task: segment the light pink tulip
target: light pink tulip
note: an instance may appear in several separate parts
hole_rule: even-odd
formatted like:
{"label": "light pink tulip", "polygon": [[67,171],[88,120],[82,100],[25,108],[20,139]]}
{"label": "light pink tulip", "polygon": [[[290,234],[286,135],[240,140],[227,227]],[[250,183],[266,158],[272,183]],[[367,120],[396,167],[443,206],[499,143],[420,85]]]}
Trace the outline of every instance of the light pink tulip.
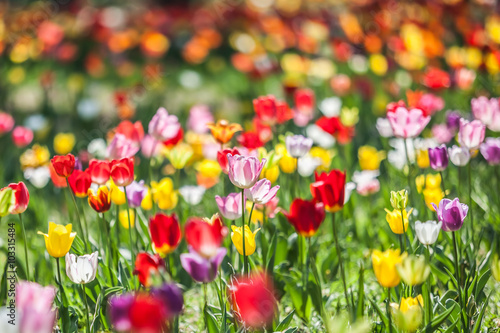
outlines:
{"label": "light pink tulip", "polygon": [[221,213],[224,217],[230,220],[236,220],[242,216],[242,193],[240,192],[238,193],[232,193],[225,197],[221,197],[217,195],[215,196],[215,200]]}
{"label": "light pink tulip", "polygon": [[500,131],[500,106],[498,98],[493,98],[489,99],[484,96],[480,96],[471,100],[471,104],[472,112],[475,118],[479,120],[489,128],[493,131]]}
{"label": "light pink tulip", "polygon": [[485,126],[480,120],[475,120],[470,122],[462,118],[460,120],[460,127],[458,135],[458,140],[460,145],[469,149],[469,150],[473,150],[479,148],[480,144],[484,141],[485,133]]}
{"label": "light pink tulip", "polygon": [[439,144],[445,144],[451,141],[453,138],[455,134],[446,124],[437,124],[432,127],[432,134],[434,138],[437,142]]}
{"label": "light pink tulip", "polygon": [[120,159],[132,157],[138,152],[140,148],[138,144],[134,141],[129,139],[124,135],[119,133],[116,133],[113,139],[107,148],[107,154],[110,159],[120,160]]}
{"label": "light pink tulip", "polygon": [[429,122],[431,118],[430,116],[424,116],[423,111],[419,109],[413,109],[409,110],[404,107],[399,107],[393,112],[388,112],[387,117],[393,130],[395,136],[399,138],[414,138],[418,136],[423,130]]}
{"label": "light pink tulip", "polygon": [[237,155],[233,156],[230,154],[228,154],[228,174],[230,179],[233,184],[239,188],[243,189],[247,189],[252,187],[258,180],[261,172],[266,160],[263,158],[261,163],[258,158],[252,156],[246,157],[241,155]]}
{"label": "light pink tulip", "polygon": [[9,114],[4,112],[0,112],[0,135],[1,135],[10,131],[11,131],[14,126],[15,122],[13,117]]}
{"label": "light pink tulip", "polygon": [[148,134],[146,135],[145,135],[141,142],[141,152],[145,157],[150,158],[157,155],[159,152],[162,144],[157,140],[150,135]]}
{"label": "light pink tulip", "polygon": [[264,179],[260,180],[251,188],[244,191],[246,198],[252,202],[262,205],[266,204],[276,196],[278,190],[279,190],[280,186],[271,187],[271,183],[268,179]]}
{"label": "light pink tulip", "polygon": [[173,115],[169,115],[165,108],[161,107],[157,111],[151,120],[149,124],[148,129],[149,134],[153,136],[157,140],[162,141],[162,142],[173,138],[177,135],[181,127],[179,122],[177,116]]}
{"label": "light pink tulip", "polygon": [[31,143],[33,139],[34,135],[31,129],[21,126],[16,126],[12,132],[12,139],[15,145],[20,148],[25,147]]}
{"label": "light pink tulip", "polygon": [[189,112],[189,116],[187,122],[187,126],[190,131],[201,134],[208,132],[209,128],[207,127],[207,123],[214,122],[214,118],[208,106],[200,104],[201,105],[195,105],[191,108]]}
{"label": "light pink tulip", "polygon": [[56,311],[52,309],[53,302],[56,292],[55,288],[51,286],[44,287],[36,283],[31,282],[22,281],[18,283],[16,290],[16,306],[19,313],[19,318],[20,332],[52,333],[55,322],[56,316]]}

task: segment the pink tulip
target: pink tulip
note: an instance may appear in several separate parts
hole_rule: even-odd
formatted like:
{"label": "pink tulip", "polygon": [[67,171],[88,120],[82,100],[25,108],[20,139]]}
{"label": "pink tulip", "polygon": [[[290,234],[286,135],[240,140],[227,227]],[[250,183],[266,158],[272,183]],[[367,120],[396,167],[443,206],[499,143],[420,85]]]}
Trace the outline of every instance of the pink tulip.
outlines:
{"label": "pink tulip", "polygon": [[217,195],[215,197],[216,202],[221,213],[226,219],[232,220],[236,220],[242,216],[242,193],[240,192],[238,193],[232,193],[225,197],[221,197]]}
{"label": "pink tulip", "polygon": [[25,147],[31,143],[33,139],[33,133],[31,129],[24,127],[20,126],[16,126],[18,127],[15,127],[12,133],[12,139],[15,145],[20,148]]}
{"label": "pink tulip", "polygon": [[160,107],[149,123],[148,130],[149,134],[153,136],[157,140],[162,142],[173,138],[177,135],[181,127],[177,117],[174,115],[169,115],[166,109],[162,107]]}
{"label": "pink tulip", "polygon": [[148,158],[150,158],[157,155],[160,151],[161,146],[162,144],[150,135],[148,134],[149,135],[145,135],[141,142],[141,151],[144,156]]}
{"label": "pink tulip", "polygon": [[500,107],[498,98],[493,98],[489,99],[484,96],[479,97],[471,100],[471,104],[472,112],[475,118],[479,120],[489,128],[493,131],[500,131]]}
{"label": "pink tulip", "polygon": [[13,117],[9,114],[4,112],[0,112],[0,135],[4,135],[3,134],[8,132],[11,131],[14,126],[15,122]]}
{"label": "pink tulip", "polygon": [[20,332],[52,333],[55,322],[56,316],[56,311],[52,309],[53,302],[56,292],[55,288],[50,286],[44,287],[36,283],[22,281],[18,283],[16,290],[16,304],[19,315]]}
{"label": "pink tulip", "polygon": [[431,118],[430,116],[424,116],[423,110],[417,109],[413,109],[409,110],[404,107],[399,107],[393,112],[388,112],[387,117],[393,130],[395,136],[399,138],[414,138],[418,136],[423,130],[429,122]]}
{"label": "pink tulip", "polygon": [[214,122],[214,118],[207,105],[195,105],[190,109],[188,118],[187,123],[188,130],[201,134],[206,133],[209,129],[206,124],[209,123]]}
{"label": "pink tulip", "polygon": [[455,134],[446,124],[437,124],[432,127],[432,134],[434,138],[437,142],[439,144],[444,144],[450,142],[453,138]]}
{"label": "pink tulip", "polygon": [[107,149],[107,154],[109,159],[116,160],[127,158],[134,156],[139,150],[139,146],[134,140],[128,139],[124,134],[116,133],[113,139],[109,145]]}
{"label": "pink tulip", "polygon": [[257,204],[262,205],[266,204],[274,198],[275,198],[278,190],[279,190],[280,186],[271,187],[271,182],[267,179],[262,179],[257,182],[253,187],[249,189],[245,189],[244,193],[248,200]]}
{"label": "pink tulip", "polygon": [[252,187],[258,180],[261,172],[266,160],[263,158],[261,163],[258,158],[252,156],[246,157],[241,155],[237,155],[233,156],[230,154],[228,154],[228,174],[230,179],[233,184],[239,188],[243,189],[247,189]]}
{"label": "pink tulip", "polygon": [[462,118],[460,121],[460,127],[458,135],[458,140],[460,145],[467,148],[471,150],[477,149],[484,140],[485,136],[485,126],[480,120],[475,120],[470,122]]}

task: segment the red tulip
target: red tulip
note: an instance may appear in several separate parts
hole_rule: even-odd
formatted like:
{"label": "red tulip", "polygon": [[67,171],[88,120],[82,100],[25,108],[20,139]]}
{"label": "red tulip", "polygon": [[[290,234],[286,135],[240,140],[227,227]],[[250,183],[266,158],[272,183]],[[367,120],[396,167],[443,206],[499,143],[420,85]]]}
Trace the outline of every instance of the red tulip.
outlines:
{"label": "red tulip", "polygon": [[12,183],[7,186],[12,189],[14,194],[15,202],[10,206],[9,213],[12,214],[18,214],[22,213],[26,210],[29,203],[29,194],[28,190],[26,186],[23,182],[16,183]]}
{"label": "red tulip", "polygon": [[87,196],[87,193],[91,185],[92,181],[90,175],[85,171],[78,170],[74,170],[70,177],[68,179],[69,184],[71,189],[76,196],[82,198]]}
{"label": "red tulip", "polygon": [[181,241],[181,231],[179,222],[177,216],[173,214],[169,216],[163,213],[159,213],[150,218],[149,228],[154,250],[158,253],[163,256],[174,251]]}
{"label": "red tulip", "polygon": [[118,160],[113,160],[110,165],[110,175],[114,183],[118,186],[128,186],[133,182],[134,178],[134,160],[131,156],[130,158],[125,158]]}
{"label": "red tulip", "polygon": [[277,308],[276,301],[273,291],[272,282],[264,274],[260,273],[248,278],[242,278],[232,284],[229,288],[230,296],[236,313],[240,320],[247,326],[253,328],[262,328],[273,321],[275,312]]}
{"label": "red tulip", "polygon": [[209,219],[192,218],[188,220],[185,226],[185,235],[187,243],[200,255],[206,258],[211,258],[214,256],[221,245],[224,238],[227,234],[227,229],[223,223],[219,215],[215,214]]}
{"label": "red tulip", "polygon": [[422,80],[424,85],[432,89],[437,89],[446,88],[450,87],[451,81],[450,76],[447,72],[435,67],[431,67],[427,69]]}
{"label": "red tulip", "polygon": [[108,161],[104,161],[93,159],[89,161],[89,166],[87,170],[92,180],[92,182],[101,185],[103,185],[109,180],[110,176],[110,164]]}
{"label": "red tulip", "polygon": [[129,310],[129,317],[130,323],[133,328],[133,332],[140,332],[155,333],[163,332],[164,325],[167,317],[166,308],[162,302],[158,298],[143,294],[135,298]]}
{"label": "red tulip", "polygon": [[344,206],[345,188],[345,173],[338,170],[333,170],[328,173],[315,174],[316,181],[309,186],[314,199],[324,204],[326,210],[330,212],[335,212],[340,210]]}
{"label": "red tulip", "polygon": [[352,127],[345,126],[338,117],[321,117],[316,121],[316,125],[326,132],[330,134],[335,137],[339,144],[345,144],[350,142],[354,134],[354,128]]}
{"label": "red tulip", "polygon": [[295,229],[297,233],[305,237],[311,237],[317,232],[325,217],[325,212],[323,203],[319,202],[303,200],[304,199],[297,198],[292,203],[290,207],[290,212],[284,212],[284,214]]}
{"label": "red tulip", "polygon": [[57,174],[58,175],[62,177],[68,177],[72,174],[75,167],[75,158],[72,154],[68,154],[66,155],[62,155],[64,156],[58,155],[55,156],[51,159],[51,163],[54,168],[54,169]]}
{"label": "red tulip", "polygon": [[387,113],[391,112],[395,112],[398,107],[402,107],[406,108],[406,103],[402,100],[397,101],[399,102],[390,102],[386,107],[386,111]]}
{"label": "red tulip", "polygon": [[153,255],[143,252],[142,252],[137,255],[135,263],[134,275],[137,275],[141,284],[146,287],[150,287],[150,275],[153,273],[158,273],[159,270],[163,269],[165,263],[161,257],[157,254]]}
{"label": "red tulip", "polygon": [[184,136],[184,131],[181,126],[176,134],[177,135],[172,138],[164,141],[163,144],[168,147],[170,147],[174,146],[182,140]]}
{"label": "red tulip", "polygon": [[265,123],[269,124],[273,124],[277,123],[281,124],[293,118],[293,114],[286,102],[277,100],[272,94],[267,96],[261,96],[258,98],[253,100],[253,104],[256,115]]}
{"label": "red tulip", "polygon": [[68,187],[67,186],[67,182],[65,177],[62,177],[57,174],[52,164],[49,165],[50,175],[51,179],[55,187],[60,188]]}
{"label": "red tulip", "polygon": [[238,137],[238,141],[240,145],[250,150],[256,149],[260,147],[264,146],[264,144],[261,140],[259,134],[260,133],[252,132],[245,132]]}
{"label": "red tulip", "polygon": [[12,133],[12,139],[15,145],[20,148],[25,147],[31,143],[33,139],[33,133],[31,129],[24,127],[20,126],[16,126],[18,127],[15,127]]}
{"label": "red tulip", "polygon": [[306,89],[299,89],[295,91],[294,96],[295,106],[298,111],[302,113],[308,114],[312,113],[314,109],[315,99],[314,92],[310,89],[304,88]]}
{"label": "red tulip", "polygon": [[236,155],[240,155],[240,153],[237,148],[232,148],[234,149],[225,149],[217,152],[217,160],[222,170],[225,174],[228,174],[228,163],[227,154]]}
{"label": "red tulip", "polygon": [[124,135],[126,138],[138,143],[143,140],[144,134],[144,130],[142,125],[140,121],[136,121],[135,124],[128,120],[123,120],[115,129],[115,133],[119,133]]}

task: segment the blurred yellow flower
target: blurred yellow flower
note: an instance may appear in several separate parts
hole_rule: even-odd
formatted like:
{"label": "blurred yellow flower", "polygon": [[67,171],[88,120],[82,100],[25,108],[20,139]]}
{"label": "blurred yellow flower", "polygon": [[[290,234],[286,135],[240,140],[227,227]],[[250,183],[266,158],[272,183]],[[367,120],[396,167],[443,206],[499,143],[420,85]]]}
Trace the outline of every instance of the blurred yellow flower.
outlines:
{"label": "blurred yellow flower", "polygon": [[424,199],[427,206],[427,207],[433,211],[435,211],[434,207],[430,204],[433,203],[437,206],[441,200],[442,199],[444,198],[444,194],[440,187],[436,188],[427,188],[423,190]]}
{"label": "blurred yellow flower", "polygon": [[497,74],[500,70],[500,66],[497,58],[494,53],[489,53],[485,55],[485,57],[484,62],[489,73],[492,74]]}
{"label": "blurred yellow flower", "polygon": [[215,178],[219,177],[222,170],[218,162],[217,161],[205,159],[196,165],[195,169],[204,177],[211,178]]}
{"label": "blurred yellow flower", "polygon": [[[260,229],[259,228],[252,232],[248,225],[245,225],[245,255],[247,256],[251,255],[255,252],[256,248],[255,236]],[[243,244],[242,227],[238,227],[233,225],[231,227],[232,231],[231,235],[231,239],[237,250],[243,256]]]}
{"label": "blurred yellow flower", "polygon": [[[399,210],[393,210],[392,212],[387,209],[385,209],[386,213],[386,220],[388,223],[392,231],[396,234],[402,234],[407,231],[408,231],[408,226],[409,222],[408,219],[408,215],[412,213],[412,208],[407,214],[406,210],[403,210],[403,220],[402,221],[401,215],[401,211]],[[404,219],[404,231],[403,228],[403,221]]]}
{"label": "blurred yellow flower", "polygon": [[427,149],[418,149],[416,152],[416,158],[417,164],[421,169],[428,168],[430,165],[429,157]]}
{"label": "blurred yellow flower", "polygon": [[383,151],[378,151],[375,147],[369,146],[361,146],[358,151],[358,158],[360,166],[362,170],[378,170],[380,166],[380,162],[386,157],[386,153]]}
{"label": "blurred yellow flower", "polygon": [[[257,206],[255,206],[251,216],[251,222],[256,224],[260,222],[262,223],[263,221],[263,213],[261,210],[257,209]],[[253,203],[249,201],[247,201],[246,204],[246,210],[249,217],[250,212],[252,208]]]}
{"label": "blurred yellow flower", "polygon": [[467,48],[466,49],[466,62],[467,66],[473,69],[477,69],[482,64],[483,60],[483,58],[481,50],[475,47],[469,47]]}
{"label": "blurred yellow flower", "polygon": [[485,29],[487,33],[489,38],[497,44],[500,44],[500,18],[497,16],[489,16],[486,20]]}
{"label": "blurred yellow flower", "polygon": [[315,146],[317,147],[312,147],[309,153],[313,157],[319,158],[320,159],[322,164],[316,169],[320,172],[324,170],[325,172],[330,170],[331,161],[332,161],[334,155],[332,151],[319,147]]}
{"label": "blurred yellow flower", "polygon": [[369,58],[369,62],[371,70],[377,75],[381,76],[386,74],[386,73],[388,69],[388,63],[385,57],[381,54],[371,54]]}
{"label": "blurred yellow flower", "polygon": [[129,215],[127,214],[130,214],[130,224],[131,228],[134,228],[135,224],[135,214],[133,209],[129,208],[127,213],[127,209],[120,210],[119,213],[119,221],[121,225],[124,229],[128,229],[129,227]]}
{"label": "blurred yellow flower", "polygon": [[396,269],[396,265],[400,264],[406,255],[406,253],[400,254],[400,250],[387,249],[384,253],[379,250],[373,250],[372,257],[372,262],[375,275],[380,285],[387,288],[391,288],[397,286],[400,282],[400,277]]}
{"label": "blurred yellow flower", "polygon": [[275,183],[280,173],[279,168],[278,166],[274,166],[270,168],[263,168],[263,169],[260,175],[260,179],[267,178],[271,183]]}
{"label": "blurred yellow flower", "polygon": [[147,186],[146,185],[147,191],[141,203],[141,208],[144,210],[150,210],[152,209],[152,205],[151,190],[149,186]]}
{"label": "blurred yellow flower", "polygon": [[277,144],[275,148],[275,150],[278,154],[282,155],[282,157],[279,162],[279,166],[281,170],[285,173],[291,173],[295,172],[296,166],[296,159],[289,155],[284,145],[282,144]]}
{"label": "blurred yellow flower", "polygon": [[399,329],[405,332],[410,332],[412,333],[417,331],[421,325],[423,320],[423,313],[422,309],[424,305],[422,295],[418,295],[418,296],[414,298],[410,297],[401,299],[401,304],[391,303],[391,305],[395,323],[398,328]]}
{"label": "blurred yellow flower", "polygon": [[23,170],[30,167],[36,168],[37,167],[42,166],[48,163],[50,158],[50,152],[46,146],[41,146],[37,144],[34,144],[31,149],[27,149],[20,157],[20,163]]}
{"label": "blurred yellow flower", "polygon": [[51,256],[55,258],[59,258],[65,256],[69,251],[72,245],[73,241],[76,236],[76,232],[72,232],[72,224],[67,224],[66,226],[49,222],[49,227],[48,234],[45,234],[39,231],[38,232],[39,235],[43,235],[45,239],[45,243],[47,251]]}
{"label": "blurred yellow flower", "polygon": [[425,256],[415,257],[417,256],[407,256],[402,262],[402,263],[396,266],[398,272],[402,280],[407,284],[411,286],[422,284],[426,280],[429,275],[431,270],[430,266],[426,262]]}
{"label": "blurred yellow flower", "polygon": [[176,207],[178,200],[178,195],[174,188],[172,179],[168,177],[164,177],[159,183],[155,182],[151,182],[154,201],[157,203],[159,208],[163,210],[170,210]]}
{"label": "blurred yellow flower", "polygon": [[54,150],[57,154],[61,155],[65,155],[71,152],[75,144],[75,136],[71,133],[58,133],[54,138],[53,145],[54,143]]}
{"label": "blurred yellow flower", "polygon": [[110,189],[110,192],[111,200],[114,204],[118,205],[122,205],[126,203],[126,197],[122,187],[118,187],[113,181],[114,180],[110,179],[107,184]]}
{"label": "blurred yellow flower", "polygon": [[340,115],[340,118],[343,125],[350,127],[355,126],[359,121],[359,109],[356,107],[349,108],[347,107],[342,107]]}
{"label": "blurred yellow flower", "polygon": [[174,168],[178,170],[183,169],[189,161],[193,155],[193,149],[187,144],[180,143],[169,149],[167,149],[165,154]]}
{"label": "blurred yellow flower", "polygon": [[426,175],[421,175],[417,176],[415,180],[418,193],[422,193],[423,189],[439,189],[441,185],[441,178],[439,174],[428,174]]}

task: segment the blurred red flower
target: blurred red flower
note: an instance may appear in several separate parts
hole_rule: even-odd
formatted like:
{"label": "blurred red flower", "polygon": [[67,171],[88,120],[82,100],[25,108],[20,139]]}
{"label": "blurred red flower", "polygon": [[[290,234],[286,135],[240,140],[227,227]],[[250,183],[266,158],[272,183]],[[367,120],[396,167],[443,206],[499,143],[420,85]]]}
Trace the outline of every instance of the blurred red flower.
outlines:
{"label": "blurred red flower", "polygon": [[110,175],[114,183],[118,186],[125,186],[129,185],[133,182],[134,178],[134,160],[131,156],[131,158],[124,158],[120,160],[115,160],[111,161],[110,168]]}
{"label": "blurred red flower", "polygon": [[150,232],[154,250],[158,253],[163,256],[174,251],[179,244],[182,236],[179,222],[176,214],[168,215],[161,213],[159,213],[150,218],[149,230]]}
{"label": "blurred red flower", "polygon": [[211,258],[215,255],[228,231],[221,218],[218,214],[214,214],[211,219],[192,218],[188,220],[185,226],[185,235],[187,243],[200,255],[206,258]]}
{"label": "blurred red flower", "polygon": [[152,273],[156,273],[163,268],[165,264],[162,258],[157,254],[153,255],[143,252],[142,252],[137,255],[135,263],[134,275],[137,275],[141,284],[146,287],[150,287],[150,276]]}
{"label": "blurred red flower", "polygon": [[233,148],[231,149],[227,149],[221,150],[217,152],[217,160],[222,170],[225,174],[228,174],[228,163],[227,154],[236,155],[240,155],[240,153],[237,148]]}

